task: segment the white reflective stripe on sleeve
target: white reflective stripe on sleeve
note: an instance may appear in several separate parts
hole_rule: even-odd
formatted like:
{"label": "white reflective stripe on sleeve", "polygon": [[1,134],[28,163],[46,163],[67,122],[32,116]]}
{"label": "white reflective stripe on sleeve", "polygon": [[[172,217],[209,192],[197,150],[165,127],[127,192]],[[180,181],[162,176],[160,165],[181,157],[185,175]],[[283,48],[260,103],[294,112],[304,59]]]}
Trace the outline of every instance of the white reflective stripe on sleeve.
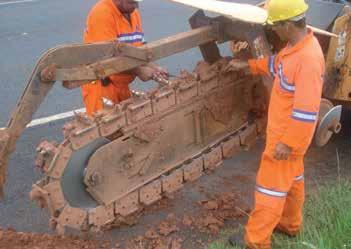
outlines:
{"label": "white reflective stripe on sleeve", "polygon": [[317,119],[317,114],[319,113],[313,112],[308,112],[295,109],[294,108],[292,115],[293,118],[301,121],[310,122],[315,122]]}
{"label": "white reflective stripe on sleeve", "polygon": [[144,34],[139,32],[135,32],[135,33],[126,34],[122,34],[119,36],[118,36],[117,40],[120,42],[131,43],[136,42],[140,42],[144,40]]}
{"label": "white reflective stripe on sleeve", "polygon": [[275,56],[270,56],[269,59],[269,69],[272,76],[275,77],[275,63],[274,65],[275,61]]}
{"label": "white reflective stripe on sleeve", "polygon": [[278,69],[278,75],[280,79],[280,84],[281,88],[289,92],[295,92],[295,85],[293,84],[288,83],[286,76],[283,73],[283,69],[282,64],[279,64]]}
{"label": "white reflective stripe on sleeve", "polygon": [[301,175],[294,178],[295,181],[299,181],[304,179],[304,175]]}
{"label": "white reflective stripe on sleeve", "polygon": [[109,106],[113,106],[114,105],[112,101],[106,98],[102,98],[103,102],[104,105]]}
{"label": "white reflective stripe on sleeve", "polygon": [[258,186],[256,186],[256,190],[261,193],[272,196],[277,197],[285,197],[287,196],[287,192],[284,192],[276,191],[268,189]]}

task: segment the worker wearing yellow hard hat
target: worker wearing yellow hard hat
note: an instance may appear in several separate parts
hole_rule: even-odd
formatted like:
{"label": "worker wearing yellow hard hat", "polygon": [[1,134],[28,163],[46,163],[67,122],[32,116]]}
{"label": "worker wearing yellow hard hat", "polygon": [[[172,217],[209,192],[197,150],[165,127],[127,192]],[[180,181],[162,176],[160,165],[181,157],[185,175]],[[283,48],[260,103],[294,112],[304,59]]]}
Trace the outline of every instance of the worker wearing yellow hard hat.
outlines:
{"label": "worker wearing yellow hard hat", "polygon": [[267,4],[268,18],[267,22],[277,34],[287,45],[277,54],[267,58],[255,59],[247,61],[232,60],[226,70],[238,70],[248,66],[253,74],[260,74],[269,75],[274,79],[269,104],[266,144],[262,157],[256,180],[255,197],[255,207],[251,213],[245,229],[245,236],[237,233],[228,239],[231,244],[240,246],[245,245],[249,248],[262,249],[271,249],[271,235],[276,230],[292,236],[297,234],[300,230],[302,225],[302,209],[304,201],[304,167],[303,162],[304,156],[311,142],[316,126],[321,98],[325,64],[323,53],[318,41],[314,36],[312,31],[307,28],[305,15],[308,7],[304,0],[271,0]]}
{"label": "worker wearing yellow hard hat", "polygon": [[306,11],[308,10],[308,6],[305,2],[304,0],[272,0],[268,1],[267,6],[268,16],[267,23],[273,25],[278,22],[283,21],[290,20],[292,21],[297,20],[302,17],[305,16]]}

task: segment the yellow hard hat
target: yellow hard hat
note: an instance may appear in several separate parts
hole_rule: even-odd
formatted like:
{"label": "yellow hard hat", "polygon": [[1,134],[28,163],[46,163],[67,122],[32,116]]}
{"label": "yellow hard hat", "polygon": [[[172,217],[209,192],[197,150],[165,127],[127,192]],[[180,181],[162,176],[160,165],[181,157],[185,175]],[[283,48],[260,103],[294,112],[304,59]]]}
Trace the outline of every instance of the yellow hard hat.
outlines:
{"label": "yellow hard hat", "polygon": [[273,24],[276,22],[293,19],[296,17],[302,16],[308,9],[308,4],[303,0],[270,0],[267,7],[268,9],[268,16],[267,23],[269,24]]}

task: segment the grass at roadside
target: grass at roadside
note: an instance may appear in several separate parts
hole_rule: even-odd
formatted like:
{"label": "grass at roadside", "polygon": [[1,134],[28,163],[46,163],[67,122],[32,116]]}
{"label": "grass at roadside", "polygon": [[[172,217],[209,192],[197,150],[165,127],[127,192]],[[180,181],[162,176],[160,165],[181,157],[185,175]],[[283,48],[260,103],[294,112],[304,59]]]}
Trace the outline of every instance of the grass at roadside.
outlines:
{"label": "grass at roadside", "polygon": [[[342,180],[342,181],[332,184],[325,185],[317,187],[317,191],[308,197],[305,204],[304,217],[304,229],[297,237],[292,238],[282,235],[274,235],[272,249],[351,249],[351,181]],[[222,231],[221,239],[209,245],[208,249],[238,249],[229,246],[226,242],[227,237],[234,231]]]}

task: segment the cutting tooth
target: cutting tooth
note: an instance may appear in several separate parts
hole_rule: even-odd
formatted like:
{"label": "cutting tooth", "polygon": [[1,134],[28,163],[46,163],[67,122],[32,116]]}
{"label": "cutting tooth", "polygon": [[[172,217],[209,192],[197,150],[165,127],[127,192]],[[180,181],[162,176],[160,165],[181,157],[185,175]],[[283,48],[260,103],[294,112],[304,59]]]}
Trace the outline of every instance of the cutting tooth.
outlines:
{"label": "cutting tooth", "polygon": [[40,208],[47,208],[49,205],[48,201],[49,203],[48,197],[49,199],[49,193],[39,186],[40,185],[35,184],[32,186],[32,190],[31,190],[29,195],[31,201],[35,201]]}
{"label": "cutting tooth", "polygon": [[166,193],[171,193],[176,191],[180,189],[183,185],[184,178],[182,169],[178,169],[176,170],[175,170],[168,175],[161,178],[162,182],[162,191]]}
{"label": "cutting tooth", "polygon": [[77,231],[81,231],[87,221],[88,217],[87,211],[82,210],[84,209],[69,207],[71,206],[67,205],[65,207],[57,219],[57,226],[58,232],[63,234],[67,234],[67,232],[70,232],[69,229],[73,229]]}

